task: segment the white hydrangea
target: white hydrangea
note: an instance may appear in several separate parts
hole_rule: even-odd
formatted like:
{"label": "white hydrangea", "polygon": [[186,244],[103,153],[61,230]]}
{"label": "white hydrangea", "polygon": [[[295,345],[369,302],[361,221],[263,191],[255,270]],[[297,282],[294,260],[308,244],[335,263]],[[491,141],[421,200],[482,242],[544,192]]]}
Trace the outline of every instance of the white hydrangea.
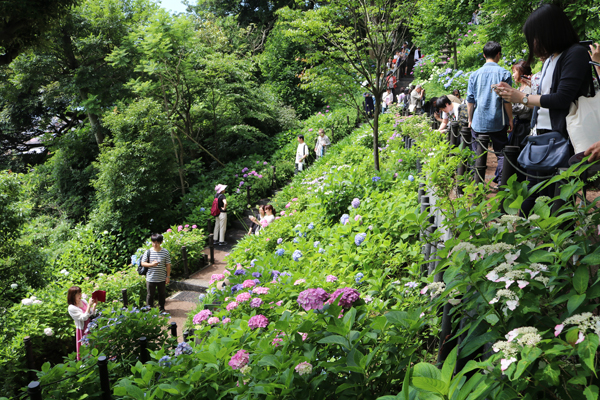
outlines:
{"label": "white hydrangea", "polygon": [[47,336],[53,336],[54,332],[53,332],[52,328],[46,328],[45,327],[44,332]]}
{"label": "white hydrangea", "polygon": [[10,285],[11,289],[13,289],[13,290],[18,288],[18,284],[14,283]]}
{"label": "white hydrangea", "polygon": [[513,215],[505,214],[500,218],[500,222],[503,223],[509,223],[513,224],[517,222],[525,220],[524,219],[524,218],[517,215]]}
{"label": "white hydrangea", "polygon": [[64,275],[67,276],[69,275],[69,272],[65,269],[61,269],[63,270],[60,271],[58,272]]}
{"label": "white hydrangea", "polygon": [[435,282],[428,284],[425,288],[421,290],[420,294],[426,294],[428,291],[429,293],[432,299],[433,298],[440,295],[444,291],[446,286],[444,282]]}
{"label": "white hydrangea", "polygon": [[496,296],[488,304],[493,304],[497,303],[500,299],[505,298],[507,299],[506,304],[509,309],[513,312],[519,305],[519,298],[516,293],[511,290],[507,289],[501,289],[497,291]]}

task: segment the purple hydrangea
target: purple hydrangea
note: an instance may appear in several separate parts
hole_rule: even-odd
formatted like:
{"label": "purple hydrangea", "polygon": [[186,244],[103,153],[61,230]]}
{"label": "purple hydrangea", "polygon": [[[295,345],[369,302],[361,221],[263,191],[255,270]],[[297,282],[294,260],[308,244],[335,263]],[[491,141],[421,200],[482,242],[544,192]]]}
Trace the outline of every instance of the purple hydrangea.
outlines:
{"label": "purple hydrangea", "polygon": [[175,355],[178,356],[184,354],[192,354],[193,350],[189,343],[186,342],[182,342],[178,344],[175,350]]}
{"label": "purple hydrangea", "polygon": [[260,298],[256,297],[251,300],[250,305],[251,308],[256,308],[260,307],[263,303],[263,300]]}
{"label": "purple hydrangea", "polygon": [[244,181],[240,181],[239,185],[240,187],[244,185]]}
{"label": "purple hydrangea", "polygon": [[252,277],[257,278],[263,277],[261,276],[263,275],[259,272],[253,272],[252,275]]}
{"label": "purple hydrangea", "polygon": [[329,299],[329,294],[325,290],[321,288],[317,288],[315,289],[311,288],[304,291],[299,294],[297,301],[300,306],[306,311],[314,309],[322,309],[325,301]]}
{"label": "purple hydrangea", "polygon": [[297,262],[303,255],[301,251],[299,250],[295,250],[292,255],[293,260]]}
{"label": "purple hydrangea", "polygon": [[372,180],[373,182],[377,182],[381,180],[381,178],[377,176],[373,177]]}
{"label": "purple hydrangea", "polygon": [[236,269],[234,273],[235,276],[239,276],[247,274],[245,273],[247,272],[243,269]]}
{"label": "purple hydrangea", "polygon": [[356,302],[360,297],[360,293],[356,290],[352,288],[347,287],[343,287],[336,290],[330,297],[327,303],[334,304],[339,296],[339,305],[344,308],[350,308],[354,302]]}
{"label": "purple hydrangea", "polygon": [[312,222],[306,227],[311,230],[315,228],[313,227],[315,227],[313,223]]}
{"label": "purple hydrangea", "polygon": [[277,244],[281,244],[283,241],[283,239],[282,238],[278,238],[277,240]]}
{"label": "purple hydrangea", "polygon": [[361,203],[359,199],[358,198],[354,198],[351,203],[352,207],[356,209],[359,208]]}
{"label": "purple hydrangea", "polygon": [[313,248],[317,248],[320,244],[320,241],[315,241],[313,245],[315,247]]}
{"label": "purple hydrangea", "polygon": [[348,214],[343,214],[341,218],[340,219],[341,224],[346,225],[349,221],[350,218]]}
{"label": "purple hydrangea", "polygon": [[244,173],[248,171],[249,169],[246,167],[242,169],[241,172]]}
{"label": "purple hydrangea", "polygon": [[271,273],[271,277],[272,279],[276,279],[280,274],[280,272],[276,270],[272,270]]}
{"label": "purple hydrangea", "polygon": [[356,246],[360,246],[364,241],[366,237],[366,234],[364,233],[358,233],[355,237],[355,242]]}
{"label": "purple hydrangea", "polygon": [[236,284],[231,287],[231,293],[234,294],[238,291],[243,289],[243,285],[241,284]]}

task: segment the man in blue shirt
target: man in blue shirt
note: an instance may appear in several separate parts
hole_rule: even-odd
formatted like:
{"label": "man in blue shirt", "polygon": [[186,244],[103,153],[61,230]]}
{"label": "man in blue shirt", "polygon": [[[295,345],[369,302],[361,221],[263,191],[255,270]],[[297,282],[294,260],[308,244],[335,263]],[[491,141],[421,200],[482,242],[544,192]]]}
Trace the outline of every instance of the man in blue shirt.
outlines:
{"label": "man in blue shirt", "polygon": [[[508,141],[507,132],[511,132],[513,128],[512,111],[512,104],[503,100],[493,89],[493,85],[505,82],[512,86],[511,73],[497,64],[501,56],[501,47],[499,43],[491,41],[485,44],[483,51],[486,62],[483,66],[472,74],[469,79],[467,94],[468,119],[473,139],[472,150],[476,151],[476,144],[475,140],[479,134],[489,135],[495,152],[502,152]],[[504,157],[499,154],[497,168],[495,174],[494,182],[498,183],[502,172]]]}

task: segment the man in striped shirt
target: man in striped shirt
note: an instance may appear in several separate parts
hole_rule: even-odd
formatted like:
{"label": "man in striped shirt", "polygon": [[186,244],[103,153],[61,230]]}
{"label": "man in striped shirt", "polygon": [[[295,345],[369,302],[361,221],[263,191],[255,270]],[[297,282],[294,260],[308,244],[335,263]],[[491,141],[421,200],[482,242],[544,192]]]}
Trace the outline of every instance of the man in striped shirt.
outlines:
{"label": "man in striped shirt", "polygon": [[169,282],[170,278],[171,261],[169,251],[161,247],[164,237],[160,234],[153,234],[151,238],[152,246],[143,256],[141,263],[143,267],[147,267],[148,271],[146,276],[147,288],[146,306],[153,307],[155,294],[158,288],[158,298],[159,308],[161,312],[165,312],[166,286]]}

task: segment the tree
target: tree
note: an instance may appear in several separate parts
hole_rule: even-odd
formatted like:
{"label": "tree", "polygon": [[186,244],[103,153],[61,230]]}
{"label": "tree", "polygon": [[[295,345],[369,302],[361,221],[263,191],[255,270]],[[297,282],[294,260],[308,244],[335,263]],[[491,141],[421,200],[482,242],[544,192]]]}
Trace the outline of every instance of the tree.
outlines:
{"label": "tree", "polygon": [[[353,77],[356,82],[366,81],[368,92],[374,95],[377,103],[372,124],[373,132],[373,152],[375,169],[379,170],[378,134],[382,97],[387,87],[384,74],[386,70],[386,62],[395,49],[400,46],[407,34],[407,25],[414,12],[414,3],[410,1],[378,0],[335,0],[327,5],[305,12],[298,18],[289,10],[282,10],[281,15],[286,16],[295,29],[288,31],[289,35],[308,42],[316,43],[315,49],[308,58],[308,62],[316,66],[329,63],[348,77]],[[309,74],[314,80],[317,74]],[[354,92],[357,85],[349,91]]]}

